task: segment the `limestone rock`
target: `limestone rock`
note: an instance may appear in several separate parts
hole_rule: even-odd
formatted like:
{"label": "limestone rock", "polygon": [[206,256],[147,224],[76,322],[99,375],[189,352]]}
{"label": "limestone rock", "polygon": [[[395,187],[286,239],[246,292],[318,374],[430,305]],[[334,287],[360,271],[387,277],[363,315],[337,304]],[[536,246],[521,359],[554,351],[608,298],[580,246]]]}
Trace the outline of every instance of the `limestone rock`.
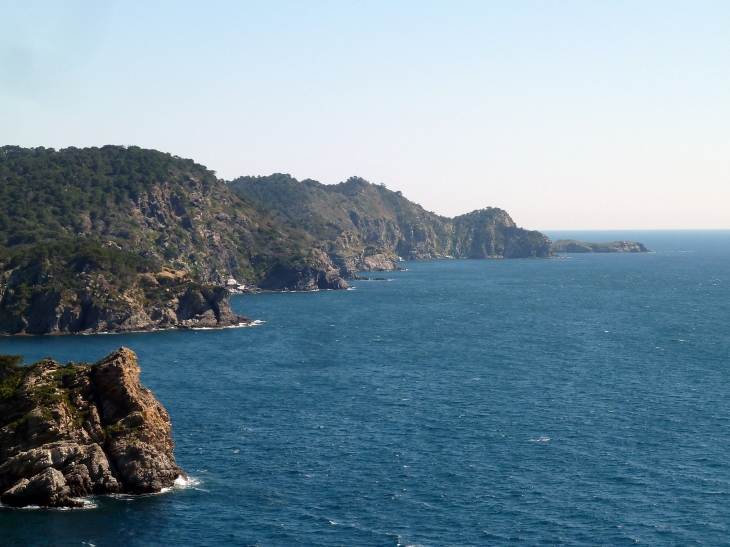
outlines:
{"label": "limestone rock", "polygon": [[3,388],[14,386],[13,390],[3,389],[0,396],[0,501],[11,506],[39,505],[51,507],[80,505],[76,498],[92,495],[119,493],[139,494],[157,492],[172,485],[177,477],[184,475],[174,460],[169,415],[151,392],[139,383],[140,370],[135,353],[128,349],[122,348],[94,364],[71,364],[64,366],[49,359],[28,366],[0,372],[0,382]]}
{"label": "limestone rock", "polygon": [[55,468],[50,467],[29,479],[22,479],[1,495],[2,503],[15,507],[21,507],[29,505],[41,505],[50,507],[63,506],[81,506],[82,504],[75,500],[69,499],[70,490],[67,485],[63,474]]}

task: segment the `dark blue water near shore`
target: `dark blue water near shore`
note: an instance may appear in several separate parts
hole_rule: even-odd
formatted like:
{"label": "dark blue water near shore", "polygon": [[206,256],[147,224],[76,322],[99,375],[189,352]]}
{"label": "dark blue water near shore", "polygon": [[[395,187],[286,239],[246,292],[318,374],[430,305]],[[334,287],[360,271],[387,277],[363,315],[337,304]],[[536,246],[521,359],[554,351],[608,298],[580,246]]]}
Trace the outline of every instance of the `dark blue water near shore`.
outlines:
{"label": "dark blue water near shore", "polygon": [[144,384],[151,388],[172,415],[178,463],[200,484],[143,499],[97,498],[95,509],[64,511],[0,509],[0,545],[259,546],[631,545],[728,545],[730,530],[730,232],[623,232],[616,234],[576,234],[585,239],[637,239],[660,252],[638,255],[580,255],[554,260],[439,261],[406,263],[409,271],[385,275],[393,281],[357,281],[355,291],[238,296],[231,299],[235,310],[266,322],[256,327],[229,330],[0,340],[0,351],[24,353],[28,362],[48,355],[60,360],[95,360],[124,344],[139,353]]}

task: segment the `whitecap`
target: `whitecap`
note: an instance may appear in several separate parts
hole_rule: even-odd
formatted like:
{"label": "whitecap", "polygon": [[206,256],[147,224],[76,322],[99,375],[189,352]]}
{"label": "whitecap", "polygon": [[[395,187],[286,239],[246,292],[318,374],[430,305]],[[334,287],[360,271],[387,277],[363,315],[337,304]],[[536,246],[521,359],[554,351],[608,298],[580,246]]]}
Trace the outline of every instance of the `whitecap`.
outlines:
{"label": "whitecap", "polygon": [[542,436],[536,439],[529,439],[529,442],[546,442],[550,441],[550,438],[545,436]]}
{"label": "whitecap", "polygon": [[201,480],[197,478],[189,476],[185,477],[182,475],[175,479],[172,489],[179,489],[194,488],[202,484]]}
{"label": "whitecap", "polygon": [[82,510],[95,509],[98,507],[98,503],[95,500],[83,498],[70,498],[76,502],[81,502],[83,505],[80,507],[43,507],[36,505],[31,505],[19,508],[17,509],[24,510],[38,510],[61,511],[67,511]]}

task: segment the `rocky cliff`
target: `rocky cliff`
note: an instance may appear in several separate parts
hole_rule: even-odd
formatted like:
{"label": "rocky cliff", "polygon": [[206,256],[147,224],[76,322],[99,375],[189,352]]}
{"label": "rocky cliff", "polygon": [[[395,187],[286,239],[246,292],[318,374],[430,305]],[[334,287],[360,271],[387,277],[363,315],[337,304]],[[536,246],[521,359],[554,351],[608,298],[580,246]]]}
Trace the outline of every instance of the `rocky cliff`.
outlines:
{"label": "rocky cliff", "polygon": [[557,240],[553,245],[553,251],[561,253],[639,253],[652,252],[641,243],[630,241],[618,241],[603,243],[582,242],[575,240]]}
{"label": "rocky cliff", "polygon": [[78,498],[92,495],[122,493],[135,494],[152,493],[171,486],[183,473],[174,460],[169,415],[150,391],[141,386],[136,355],[130,349],[122,348],[94,364],[60,364],[48,358],[25,368],[11,362],[12,356],[0,357],[0,500],[7,505],[17,507],[32,505],[55,507],[75,507],[83,504]]}
{"label": "rocky cliff", "polygon": [[550,241],[543,234],[519,228],[504,210],[487,208],[453,218],[440,217],[394,192],[356,177],[335,185],[324,185],[312,180],[298,181],[287,175],[241,178],[226,184],[212,171],[188,159],[136,147],[69,148],[61,150],[0,146],[0,333],[116,332],[164,328],[229,326],[247,321],[230,311],[226,286],[282,290],[346,289],[358,271],[397,271],[400,259],[455,258],[518,258],[551,256]]}
{"label": "rocky cliff", "polygon": [[0,333],[115,332],[164,328],[229,326],[248,321],[230,312],[226,283],[232,279],[235,286],[260,287],[273,290],[347,289],[347,285],[329,256],[318,249],[315,241],[301,230],[279,221],[274,214],[233,193],[213,172],[191,161],[152,150],[115,146],[81,149],[30,149],[8,146],[0,148]]}
{"label": "rocky cliff", "polygon": [[275,174],[268,177],[241,177],[227,184],[241,197],[259,203],[278,214],[281,220],[300,227],[316,240],[345,277],[356,271],[384,271],[398,269],[398,259],[463,258],[522,258],[551,256],[551,241],[539,232],[520,229],[505,211],[495,208],[487,208],[453,218],[442,217],[426,210],[397,193],[355,177],[337,185],[324,185],[312,180],[299,181],[288,175]]}
{"label": "rocky cliff", "polygon": [[56,253],[54,259],[16,261],[0,274],[0,333],[13,334],[46,334],[141,331],[172,328],[216,328],[249,324],[251,320],[232,312],[228,303],[229,293],[226,288],[198,282],[185,272],[172,270],[142,261],[124,271],[124,259],[130,257],[121,251],[106,249],[106,255],[96,255],[96,261],[87,256],[84,260],[82,250],[77,249],[70,253],[72,264],[64,264],[60,257],[64,253]]}

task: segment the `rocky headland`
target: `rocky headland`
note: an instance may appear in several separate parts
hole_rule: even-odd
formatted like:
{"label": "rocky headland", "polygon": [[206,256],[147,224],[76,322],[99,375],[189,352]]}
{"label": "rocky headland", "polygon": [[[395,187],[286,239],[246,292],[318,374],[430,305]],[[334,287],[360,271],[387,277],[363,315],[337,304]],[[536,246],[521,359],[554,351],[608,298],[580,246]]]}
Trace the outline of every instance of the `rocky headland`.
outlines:
{"label": "rocky headland", "polygon": [[552,256],[551,241],[542,233],[519,227],[504,210],[490,207],[452,218],[438,216],[394,191],[355,176],[334,186],[278,174],[265,177],[242,177],[226,183],[215,172],[188,159],[132,146],[54,149],[0,146],[0,334],[41,334],[123,332],[176,328],[214,328],[245,324],[248,320],[231,312],[228,302],[230,292],[338,290],[349,288],[347,281],[359,278],[357,273],[400,270],[399,261],[444,258],[535,258]]}
{"label": "rocky headland", "polygon": [[140,384],[137,357],[130,349],[122,348],[94,364],[60,364],[48,358],[28,366],[19,366],[15,356],[0,356],[0,501],[9,506],[80,507],[82,497],[105,494],[141,494],[158,492],[173,485],[176,478],[186,476],[175,462],[169,415],[151,392]]}
{"label": "rocky headland", "polygon": [[630,241],[617,241],[602,243],[583,242],[575,240],[558,240],[552,243],[552,248],[554,252],[561,253],[641,253],[652,252],[641,243]]}
{"label": "rocky headland", "polygon": [[340,269],[340,274],[345,278],[358,271],[390,271],[400,269],[399,260],[454,258],[531,258],[552,256],[551,241],[542,233],[518,227],[506,211],[489,207],[452,218],[439,216],[410,201],[399,193],[355,176],[340,184],[326,185],[309,179],[301,181],[283,173],[264,177],[241,177],[228,183],[228,187],[241,198],[252,200],[277,214],[282,222],[297,226],[311,237]]}

